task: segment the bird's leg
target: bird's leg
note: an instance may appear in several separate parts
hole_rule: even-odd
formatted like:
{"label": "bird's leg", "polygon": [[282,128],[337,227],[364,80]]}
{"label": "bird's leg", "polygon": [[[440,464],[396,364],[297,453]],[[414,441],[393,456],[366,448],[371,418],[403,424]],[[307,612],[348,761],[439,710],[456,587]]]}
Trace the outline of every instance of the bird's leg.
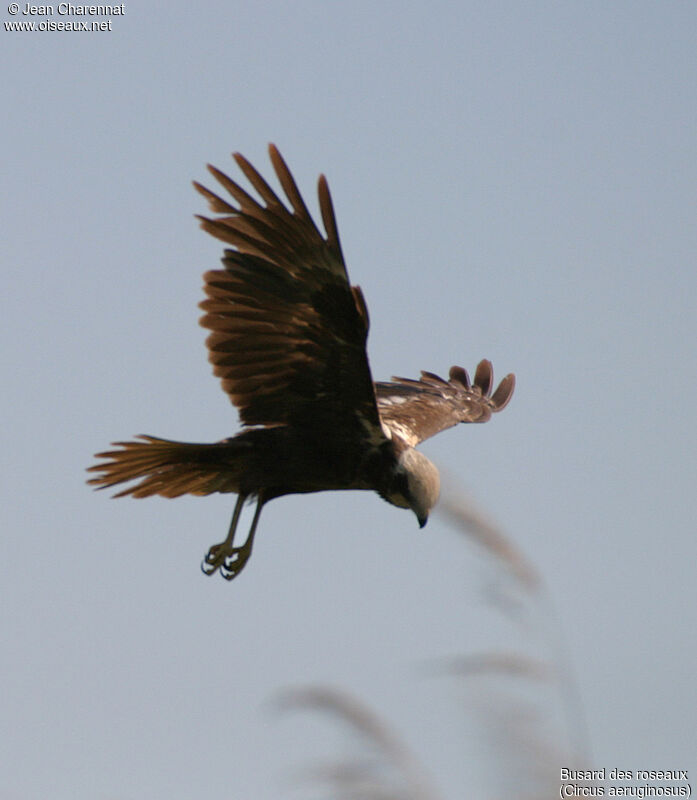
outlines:
{"label": "bird's leg", "polygon": [[234,550],[233,545],[236,529],[244,502],[248,496],[244,494],[239,494],[236,503],[229,529],[226,539],[222,542],[212,546],[202,562],[201,567],[202,571],[207,575],[211,575],[224,565],[225,560],[232,557]]}
{"label": "bird's leg", "polygon": [[210,548],[209,552],[202,563],[202,570],[209,576],[219,569],[222,576],[227,580],[231,580],[239,574],[246,564],[251,555],[254,537],[258,522],[264,502],[264,497],[260,494],[257,501],[257,505],[250,530],[245,544],[240,547],[233,547],[235,531],[246,495],[240,495],[235,508],[228,535],[225,541]]}
{"label": "bird's leg", "polygon": [[257,500],[257,504],[251,526],[246,541],[241,547],[233,548],[231,558],[226,558],[220,570],[222,576],[227,580],[231,580],[239,574],[242,570],[251,556],[254,538],[257,526],[264,503],[264,498],[260,495]]}

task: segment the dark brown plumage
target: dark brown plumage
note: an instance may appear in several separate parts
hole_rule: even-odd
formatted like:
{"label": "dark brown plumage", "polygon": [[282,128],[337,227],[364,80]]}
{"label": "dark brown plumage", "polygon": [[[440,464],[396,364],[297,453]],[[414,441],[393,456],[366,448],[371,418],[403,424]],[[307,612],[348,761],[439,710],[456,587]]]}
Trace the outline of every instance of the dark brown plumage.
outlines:
{"label": "dark brown plumage", "polygon": [[[424,371],[420,380],[394,378],[392,382],[373,383],[366,353],[368,313],[360,288],[349,284],[326,178],[320,175],[318,191],[325,236],[318,230],[279,151],[272,145],[268,148],[274,169],[290,205],[290,211],[257,171],[239,153],[233,156],[262,202],[212,166],[208,169],[236,202],[235,206],[195,182],[217,218],[199,217],[203,229],[232,247],[224,251],[223,268],[205,273],[202,325],[211,331],[207,341],[212,369],[238,411],[245,430],[216,444],[187,444],[143,435],[96,456],[106,460],[89,468],[98,475],[88,482],[100,488],[138,481],[116,495],[177,497],[183,494],[237,493],[238,497],[227,540],[211,548],[202,565],[207,575],[219,570],[229,580],[239,573],[249,558],[261,509],[268,500],[285,494],[344,489],[372,489],[394,505],[413,509],[422,527],[438,497],[439,479],[435,466],[413,446],[458,422],[484,422],[508,403],[514,388],[514,376],[506,376],[492,395],[493,371],[488,361],[479,362],[473,384],[462,367],[452,367],[449,381]],[[256,497],[256,511],[245,545],[234,547],[234,536],[244,500]]]}

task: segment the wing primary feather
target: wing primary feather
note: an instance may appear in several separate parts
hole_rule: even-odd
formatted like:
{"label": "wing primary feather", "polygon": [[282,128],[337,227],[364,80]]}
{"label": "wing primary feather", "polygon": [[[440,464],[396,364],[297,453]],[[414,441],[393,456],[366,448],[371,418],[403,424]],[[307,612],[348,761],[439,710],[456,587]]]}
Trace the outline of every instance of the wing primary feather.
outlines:
{"label": "wing primary feather", "polygon": [[268,205],[273,206],[283,206],[283,204],[264,178],[260,174],[242,154],[234,152],[233,157],[245,176]]}
{"label": "wing primary feather", "polygon": [[193,181],[192,184],[197,191],[207,199],[210,211],[217,213],[237,214],[238,210],[214,193],[196,181]]}
{"label": "wing primary feather", "polygon": [[364,322],[366,332],[368,331],[370,322],[368,309],[360,286],[355,285],[350,288],[352,292],[356,306],[360,315]]}
{"label": "wing primary feather", "polygon": [[331,195],[326,177],[322,174],[319,178],[318,183],[318,193],[321,215],[327,236],[328,243],[340,253],[341,249],[337,225]]}
{"label": "wing primary feather", "polygon": [[[233,224],[228,224],[224,221],[214,220],[199,215],[195,215],[200,222],[201,228],[216,238],[240,248],[243,252],[269,260],[278,255],[278,248],[259,236],[246,233]],[[243,223],[241,227],[245,227]]]}
{"label": "wing primary feather", "polygon": [[474,378],[474,386],[479,388],[484,396],[489,395],[493,382],[493,370],[491,362],[485,359],[483,359],[477,366]]}
{"label": "wing primary feather", "polygon": [[391,376],[391,381],[392,381],[398,384],[405,384],[410,386],[419,387],[423,388],[423,381],[416,379],[412,379],[399,376]]}
{"label": "wing primary feather", "polygon": [[422,380],[427,383],[437,385],[443,385],[447,386],[448,382],[441,377],[434,373],[426,371],[421,371]]}
{"label": "wing primary feather", "polygon": [[515,388],[515,377],[512,373],[505,376],[502,380],[491,398],[491,400],[497,412],[502,410],[506,407],[512,396]]}
{"label": "wing primary feather", "polygon": [[269,144],[269,153],[271,161],[279,181],[297,216],[301,218],[317,230],[313,220],[304,202],[293,177],[287,165],[275,145]]}
{"label": "wing primary feather", "polygon": [[[209,164],[207,168],[210,173],[237,201],[245,212],[257,216],[263,213],[263,207],[244,189],[227,175],[217,168]],[[240,213],[238,209],[232,209],[236,215]]]}
{"label": "wing primary feather", "polygon": [[451,381],[454,381],[460,384],[467,390],[471,389],[471,383],[468,372],[464,368],[457,366],[452,366],[449,372],[449,377]]}

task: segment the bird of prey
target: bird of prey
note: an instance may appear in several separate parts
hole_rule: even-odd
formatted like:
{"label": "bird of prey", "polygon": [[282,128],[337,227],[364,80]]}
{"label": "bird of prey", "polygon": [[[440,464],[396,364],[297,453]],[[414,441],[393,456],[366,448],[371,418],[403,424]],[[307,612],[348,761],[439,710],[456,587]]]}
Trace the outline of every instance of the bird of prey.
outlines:
{"label": "bird of prey", "polygon": [[[214,373],[239,413],[243,431],[216,443],[194,444],[141,435],[138,440],[113,443],[116,449],[96,454],[102,461],[88,469],[97,474],[88,482],[102,489],[133,480],[137,482],[115,495],[179,497],[184,494],[236,493],[237,499],[226,540],[211,547],[201,565],[207,575],[219,571],[228,581],[238,575],[249,559],[263,504],[283,495],[331,490],[373,490],[394,506],[413,510],[422,528],[439,496],[439,470],[414,446],[459,422],[484,422],[506,406],[514,390],[514,375],[507,375],[493,392],[493,368],[487,359],[479,362],[472,382],[463,367],[451,367],[448,380],[426,371],[416,380],[401,378],[373,383],[367,356],[368,312],[360,287],[350,285],[327,181],[321,174],[318,184],[319,205],[325,233],[317,227],[278,148],[269,145],[271,163],[289,204],[285,204],[256,169],[241,154],[234,154],[235,161],[259,197],[255,197],[215,167],[207,168],[235,202],[224,199],[195,182],[194,187],[207,199],[213,218],[199,217],[202,229],[226,243],[221,269],[205,272],[201,325],[211,331],[206,342]],[[256,499],[256,508],[247,538],[241,546],[235,545],[235,532],[246,499]]]}

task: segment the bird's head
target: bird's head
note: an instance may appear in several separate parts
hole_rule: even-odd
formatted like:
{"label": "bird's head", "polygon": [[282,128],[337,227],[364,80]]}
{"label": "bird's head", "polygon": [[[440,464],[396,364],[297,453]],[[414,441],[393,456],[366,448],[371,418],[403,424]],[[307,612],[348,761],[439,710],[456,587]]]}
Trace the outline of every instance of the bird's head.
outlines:
{"label": "bird's head", "polygon": [[432,462],[420,452],[412,448],[408,448],[400,455],[396,475],[396,488],[387,498],[389,502],[400,507],[409,508],[415,513],[421,528],[425,526],[430,512],[437,502],[440,491],[440,479],[438,470]]}

